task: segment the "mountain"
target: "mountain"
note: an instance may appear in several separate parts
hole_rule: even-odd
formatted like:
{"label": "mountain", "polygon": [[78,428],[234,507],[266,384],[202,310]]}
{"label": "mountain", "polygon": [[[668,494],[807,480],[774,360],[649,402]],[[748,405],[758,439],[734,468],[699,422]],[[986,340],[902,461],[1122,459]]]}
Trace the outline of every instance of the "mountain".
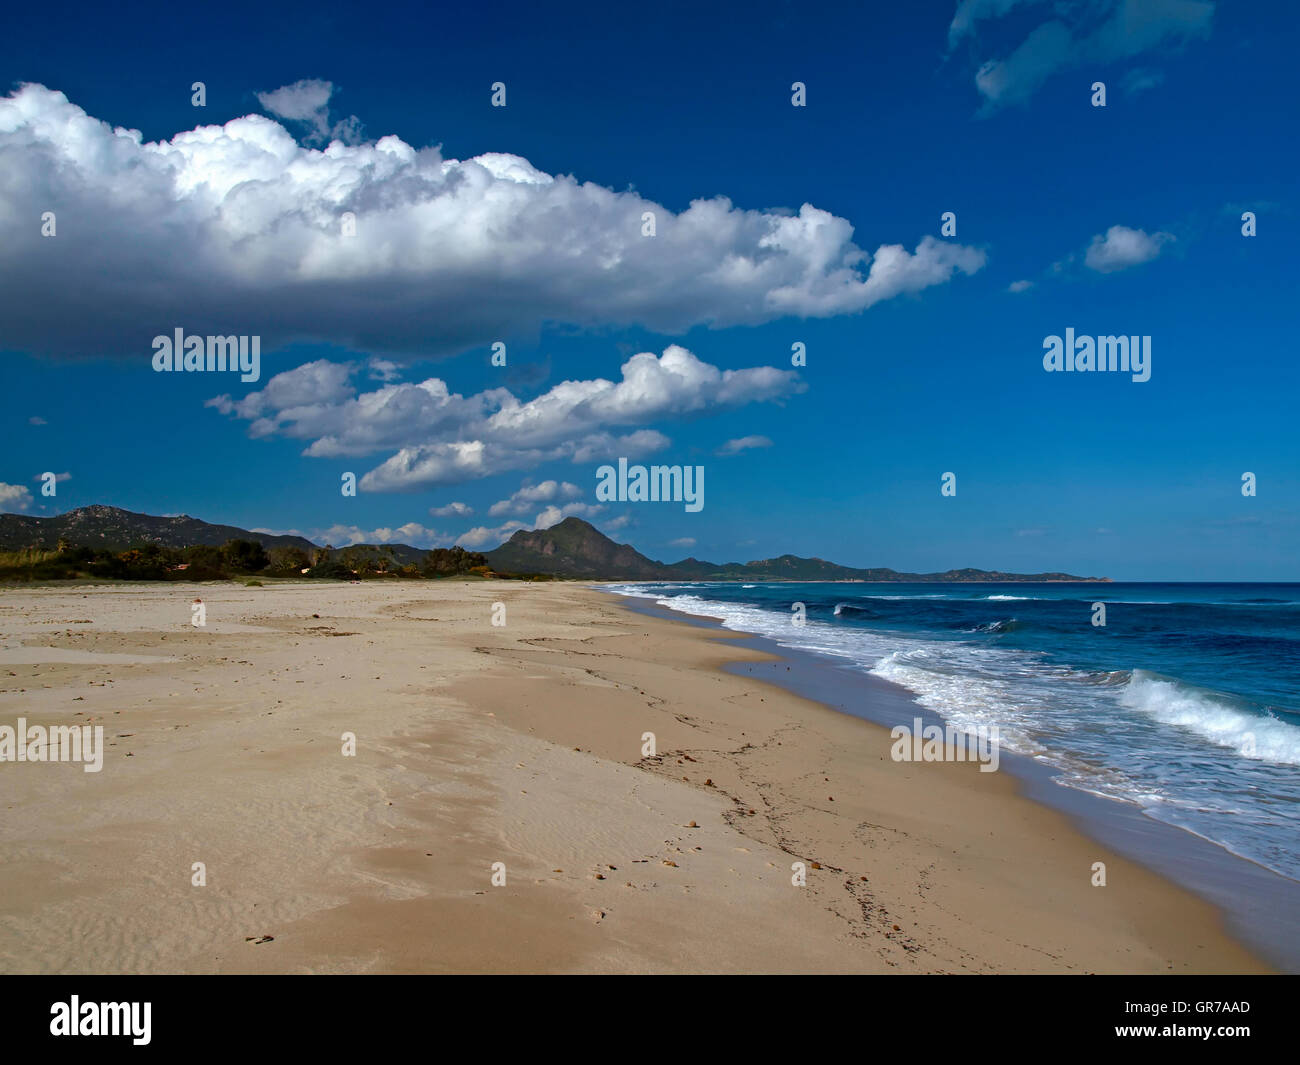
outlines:
{"label": "mountain", "polygon": [[[617,543],[580,518],[569,517],[547,530],[517,531],[506,543],[485,554],[492,569],[500,573],[543,574],[569,578],[631,580],[731,580],[953,582],[974,581],[1105,581],[1109,578],[1078,577],[1063,573],[1020,574],[967,569],[928,574],[905,573],[883,568],[854,569],[816,558],[803,558],[788,554],[771,559],[721,564],[689,558],[670,565],[649,559],[627,544]],[[91,505],[49,518],[0,513],[0,550],[19,550],[31,547],[54,549],[62,539],[73,545],[122,551],[148,542],[175,549],[203,545],[218,547],[233,539],[253,540],[267,549],[296,547],[310,554],[319,546],[304,537],[253,532],[233,526],[211,524],[189,516],[157,517],[103,505]],[[404,544],[361,545],[335,550],[336,559],[345,550],[350,558],[387,557],[399,565],[422,563],[427,551]]]}
{"label": "mountain", "polygon": [[628,545],[615,543],[588,523],[575,517],[569,517],[547,530],[516,531],[507,543],[485,554],[493,571],[514,573],[542,573],[568,577],[654,580],[664,578],[664,564],[650,560]]}
{"label": "mountain", "polygon": [[897,582],[1038,581],[1106,581],[1110,578],[1079,577],[1059,572],[1030,574],[964,569],[927,574],[905,573],[886,568],[854,569],[816,558],[807,559],[788,554],[772,559],[720,564],[689,558],[670,565],[649,559],[628,545],[616,543],[583,520],[571,516],[549,530],[517,531],[504,545],[485,554],[494,571],[551,574],[556,576],[595,579],[674,580],[888,581]]}
{"label": "mountain", "polygon": [[856,568],[846,567],[817,558],[803,558],[787,553],[777,558],[740,563],[715,564],[690,558],[664,567],[670,579],[697,580],[780,580],[805,582],[824,581],[856,581],[918,583],[928,582],[1097,581],[1106,581],[1110,578],[1079,577],[1059,572],[1023,574],[965,568],[925,574],[900,572],[889,568]]}
{"label": "mountain", "polygon": [[232,539],[253,540],[268,549],[275,547],[297,547],[310,553],[316,546],[303,537],[263,534],[225,525],[214,525],[186,515],[162,517],[136,513],[105,505],[90,505],[56,516],[44,518],[13,514],[0,514],[0,549],[15,550],[30,547],[54,549],[61,538],[72,545],[122,550],[145,543],[175,548],[205,545],[218,547]]}
{"label": "mountain", "polygon": [[[30,547],[54,549],[62,538],[72,545],[121,550],[147,543],[178,549],[202,545],[218,547],[233,539],[255,541],[267,549],[296,547],[311,555],[319,546],[302,536],[261,533],[226,525],[212,524],[186,515],[163,517],[137,513],[106,505],[90,505],[56,516],[45,518],[14,514],[0,514],[0,550],[19,550]],[[354,557],[391,557],[397,565],[421,562],[427,551],[402,544],[353,546]]]}

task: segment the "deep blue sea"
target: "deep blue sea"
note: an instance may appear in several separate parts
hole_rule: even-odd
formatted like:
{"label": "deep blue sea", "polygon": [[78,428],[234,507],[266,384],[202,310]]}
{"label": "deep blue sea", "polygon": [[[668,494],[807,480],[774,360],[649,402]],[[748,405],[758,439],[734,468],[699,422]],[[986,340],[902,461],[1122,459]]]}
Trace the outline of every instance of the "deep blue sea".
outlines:
{"label": "deep blue sea", "polygon": [[[1300,880],[1300,584],[1031,584],[694,583],[621,585],[611,590],[652,599],[681,611],[719,618],[727,628],[762,635],[780,644],[828,655],[912,690],[919,702],[957,728],[998,725],[1003,747],[1055,766],[1062,784],[1138,805],[1152,818],[1186,829],[1288,877]],[[1105,603],[1105,626],[1093,625],[1094,603]],[[805,604],[806,624],[792,622],[796,601]]]}

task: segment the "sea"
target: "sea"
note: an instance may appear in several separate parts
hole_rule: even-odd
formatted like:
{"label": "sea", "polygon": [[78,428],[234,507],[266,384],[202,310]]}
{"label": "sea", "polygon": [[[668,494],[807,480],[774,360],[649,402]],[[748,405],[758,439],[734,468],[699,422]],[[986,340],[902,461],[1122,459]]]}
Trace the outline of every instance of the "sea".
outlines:
{"label": "sea", "polygon": [[1157,583],[941,584],[692,582],[606,586],[606,590],[653,601],[672,610],[716,619],[728,627],[883,678],[911,692],[916,700],[959,731],[997,725],[1002,749],[1045,764],[1060,785],[1124,803],[1147,817],[1196,835],[1286,878],[1300,881],[1300,584]]}

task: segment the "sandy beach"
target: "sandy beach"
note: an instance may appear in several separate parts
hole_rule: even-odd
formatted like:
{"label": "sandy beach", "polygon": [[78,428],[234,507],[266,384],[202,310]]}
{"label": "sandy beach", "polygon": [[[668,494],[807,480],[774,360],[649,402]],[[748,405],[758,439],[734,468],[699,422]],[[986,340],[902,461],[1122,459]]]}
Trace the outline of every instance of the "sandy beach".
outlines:
{"label": "sandy beach", "polygon": [[[0,763],[0,971],[11,973],[691,972],[906,973],[1255,973],[1269,968],[1226,934],[1213,907],[1082,835],[1062,815],[1020,797],[1015,779],[965,763],[894,763],[886,730],[720,667],[762,657],[723,633],[634,613],[608,594],[575,584],[472,581],[302,582],[258,586],[177,584],[18,589],[0,591],[0,723],[104,725],[107,747],[101,773],[66,763]],[[203,598],[206,626],[191,625],[193,598]],[[1106,863],[1107,886],[1092,886],[1094,862]],[[804,863],[806,885],[792,884],[792,863]],[[344,755],[344,733],[355,734],[355,756]]]}

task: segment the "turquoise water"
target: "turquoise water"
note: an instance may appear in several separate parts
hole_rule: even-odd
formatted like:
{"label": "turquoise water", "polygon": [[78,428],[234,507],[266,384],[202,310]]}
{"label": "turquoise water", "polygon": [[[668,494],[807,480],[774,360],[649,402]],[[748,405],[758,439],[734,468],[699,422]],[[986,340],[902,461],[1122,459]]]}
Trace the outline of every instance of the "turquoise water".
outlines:
{"label": "turquoise water", "polygon": [[[1286,876],[1300,880],[1300,584],[990,584],[624,584],[613,590],[658,601],[677,610],[717,617],[729,628],[765,636],[782,644],[835,657],[912,690],[919,702],[958,728],[998,725],[1003,746],[1058,768],[1062,784],[1137,805],[1150,817],[1193,832]],[[1105,605],[1105,625],[1093,625],[1097,602]],[[796,625],[794,603],[804,603],[806,624]]]}

